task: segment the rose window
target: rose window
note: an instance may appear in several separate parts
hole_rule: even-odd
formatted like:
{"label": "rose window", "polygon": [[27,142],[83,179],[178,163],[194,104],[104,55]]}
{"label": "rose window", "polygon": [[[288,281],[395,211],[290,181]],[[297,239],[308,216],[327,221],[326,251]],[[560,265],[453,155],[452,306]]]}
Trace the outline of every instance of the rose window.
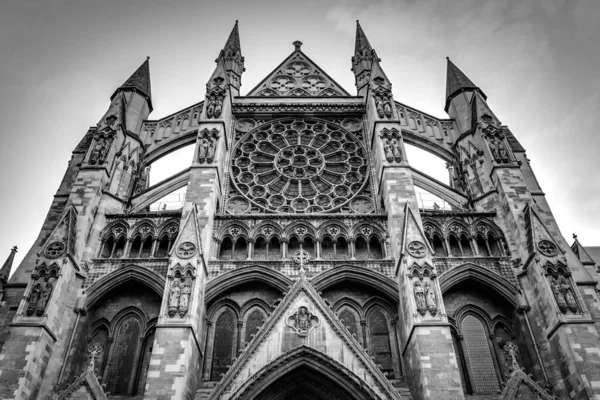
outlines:
{"label": "rose window", "polygon": [[[349,132],[337,125],[314,119],[286,119],[273,121],[259,126],[242,137],[233,152],[231,171],[233,183],[243,196],[236,196],[227,202],[235,201],[239,211],[239,202],[248,201],[263,210],[291,213],[320,212],[337,209],[351,202],[372,200],[363,196],[354,199],[362,190],[366,184],[369,171],[365,157],[366,152],[361,143]],[[234,212],[233,205],[227,208],[230,212]],[[350,206],[354,210],[354,202]]]}

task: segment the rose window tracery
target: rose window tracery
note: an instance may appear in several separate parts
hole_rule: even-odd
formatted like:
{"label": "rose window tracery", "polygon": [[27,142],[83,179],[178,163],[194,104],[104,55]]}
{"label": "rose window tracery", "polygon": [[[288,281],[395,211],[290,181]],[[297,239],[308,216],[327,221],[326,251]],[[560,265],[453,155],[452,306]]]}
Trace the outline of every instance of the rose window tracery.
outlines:
{"label": "rose window tracery", "polygon": [[[368,180],[369,169],[365,149],[352,133],[335,124],[315,119],[290,119],[268,122],[247,133],[238,143],[233,152],[231,171],[232,181],[240,193],[253,204],[265,210],[289,213],[321,212],[337,209],[348,203],[362,191]],[[235,204],[225,206],[227,210],[233,213],[240,210],[240,195],[231,199]]]}

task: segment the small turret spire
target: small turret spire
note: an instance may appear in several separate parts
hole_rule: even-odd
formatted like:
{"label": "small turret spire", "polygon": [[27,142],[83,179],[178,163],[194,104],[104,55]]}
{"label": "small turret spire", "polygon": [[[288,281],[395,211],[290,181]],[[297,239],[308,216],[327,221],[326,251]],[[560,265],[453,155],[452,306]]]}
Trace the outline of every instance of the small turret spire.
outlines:
{"label": "small turret spire", "polygon": [[112,101],[119,91],[124,90],[132,90],[137,92],[141,95],[147,99],[150,110],[152,112],[151,89],[150,74],[149,67],[149,63],[150,57],[147,57],[143,64],[120,86],[111,97]]}
{"label": "small turret spire", "polygon": [[15,245],[11,250],[11,252],[0,270],[0,281],[7,282],[11,271],[15,255],[18,249]]}
{"label": "small turret spire", "polygon": [[364,49],[370,52],[373,50],[359,22],[359,20],[357,20],[356,34],[355,51],[355,55],[358,51],[359,52],[363,53]]}
{"label": "small turret spire", "polygon": [[240,42],[238,24],[238,20],[236,20],[235,24],[229,36],[225,45],[224,50],[226,51],[229,49],[241,51],[241,47]]}
{"label": "small turret spire", "polygon": [[357,19],[356,31],[355,52],[352,58],[352,66],[351,70],[354,72],[356,85],[359,95],[364,94],[371,75],[370,72],[375,68],[381,69],[377,66],[380,60],[375,51],[371,46],[358,20]]}
{"label": "small turret spire", "polygon": [[476,90],[480,92],[484,99],[488,99],[485,94],[451,61],[449,57],[446,57],[447,61],[447,69],[446,92],[446,109],[447,111],[451,98],[460,92],[467,90]]}
{"label": "small turret spire", "polygon": [[227,80],[229,85],[233,86],[238,96],[241,83],[241,76],[244,71],[244,57],[242,56],[238,24],[237,20],[224,46],[216,60],[217,66],[215,71],[211,77],[210,81],[217,77],[220,77]]}

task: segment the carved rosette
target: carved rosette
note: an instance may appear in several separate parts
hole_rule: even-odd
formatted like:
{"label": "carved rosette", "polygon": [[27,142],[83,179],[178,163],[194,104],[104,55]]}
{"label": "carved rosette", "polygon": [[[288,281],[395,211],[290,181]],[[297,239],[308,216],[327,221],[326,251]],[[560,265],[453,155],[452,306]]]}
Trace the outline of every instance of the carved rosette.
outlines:
{"label": "carved rosette", "polygon": [[314,315],[304,306],[300,306],[296,312],[286,318],[285,322],[288,327],[292,328],[299,337],[304,337],[308,336],[309,332],[315,328],[320,324],[319,318]]}

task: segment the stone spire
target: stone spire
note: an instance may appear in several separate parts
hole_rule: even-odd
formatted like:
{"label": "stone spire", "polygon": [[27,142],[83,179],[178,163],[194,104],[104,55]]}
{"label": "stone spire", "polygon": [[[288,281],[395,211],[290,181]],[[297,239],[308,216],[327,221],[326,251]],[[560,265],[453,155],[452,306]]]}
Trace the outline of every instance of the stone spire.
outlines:
{"label": "stone spire", "polygon": [[119,87],[111,97],[111,101],[120,91],[127,90],[132,90],[137,92],[147,100],[151,112],[152,111],[151,88],[149,65],[150,56],[148,57],[141,66]]}
{"label": "stone spire", "polygon": [[446,93],[446,103],[445,110],[447,111],[451,99],[457,94],[464,91],[479,91],[483,98],[487,99],[486,95],[450,60],[447,56],[447,70]]}
{"label": "stone spire", "polygon": [[[371,46],[358,20],[357,19],[355,50],[354,56],[352,58],[352,70],[355,76],[355,82],[359,95],[364,95],[366,92],[366,85],[370,82],[373,69],[381,70],[379,63],[380,60],[375,51]],[[382,70],[379,75],[383,74]]]}
{"label": "stone spire", "polygon": [[11,271],[15,255],[18,249],[16,245],[11,250],[11,252],[0,270],[0,281],[6,282],[7,281]]}
{"label": "stone spire", "polygon": [[357,21],[356,35],[355,50],[355,55],[360,51],[361,53],[364,49],[365,50],[369,52],[372,52],[373,50],[358,20]]}
{"label": "stone spire", "polygon": [[228,82],[238,93],[241,86],[241,74],[245,71],[244,64],[244,58],[241,53],[241,47],[239,34],[238,21],[236,20],[235,24],[227,40],[216,61],[218,65],[215,73],[219,74],[219,70],[223,69],[226,74]]}

